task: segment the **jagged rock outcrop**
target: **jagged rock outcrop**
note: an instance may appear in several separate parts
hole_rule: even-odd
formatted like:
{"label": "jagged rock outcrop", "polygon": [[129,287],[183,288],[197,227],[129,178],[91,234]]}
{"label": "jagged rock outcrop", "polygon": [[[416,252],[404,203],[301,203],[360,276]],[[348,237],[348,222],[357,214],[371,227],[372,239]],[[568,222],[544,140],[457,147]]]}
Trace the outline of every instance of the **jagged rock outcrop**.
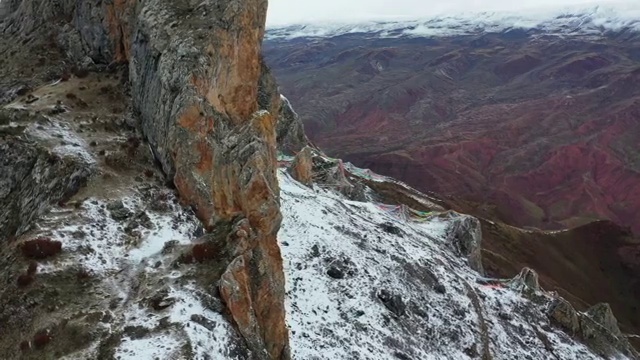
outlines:
{"label": "jagged rock outcrop", "polygon": [[294,179],[307,186],[311,186],[313,182],[313,160],[314,152],[310,147],[306,147],[298,153],[293,162],[290,168],[290,171]]}
{"label": "jagged rock outcrop", "polygon": [[466,215],[459,214],[453,211],[449,211],[441,216],[451,222],[447,230],[447,238],[452,249],[461,256],[466,257],[471,268],[482,274],[484,273],[482,262],[481,244],[482,240],[482,231],[480,222],[477,218]]}
{"label": "jagged rock outcrop", "polygon": [[289,170],[294,178],[305,185],[310,186],[314,183],[318,185],[335,189],[346,195],[350,195],[354,189],[354,185],[350,183],[346,177],[343,164],[341,160],[328,158],[318,150],[315,149],[310,146],[305,146],[302,150],[297,153]]}
{"label": "jagged rock outcrop", "polygon": [[3,110],[0,114],[0,210],[0,241],[21,235],[30,228],[35,220],[47,210],[52,203],[56,203],[73,194],[84,184],[93,171],[92,164],[81,157],[73,154],[55,152],[42,141],[31,136],[26,132],[23,123],[39,121],[46,124],[46,119],[41,115],[37,116],[13,111]]}
{"label": "jagged rock outcrop", "polygon": [[[303,123],[291,105],[288,99],[279,93],[276,81],[270,70],[261,57],[261,74],[259,84],[259,93],[258,100],[260,108],[267,109],[273,114],[278,114],[278,118],[276,130],[276,138],[279,152],[291,155],[295,154],[310,143],[305,133]],[[277,108],[272,106],[278,104]]]}
{"label": "jagged rock outcrop", "polygon": [[578,314],[571,304],[564,299],[558,298],[551,306],[550,310],[549,315],[555,322],[564,328],[572,334],[578,333],[580,327]]}
{"label": "jagged rock outcrop", "polygon": [[515,277],[509,281],[508,285],[513,289],[523,292],[534,292],[540,290],[539,280],[539,276],[533,269],[527,268],[523,268],[521,272]]}
{"label": "jagged rock outcrop", "polygon": [[291,105],[290,101],[286,97],[282,96],[282,104],[279,111],[279,119],[277,127],[277,138],[279,150],[286,153],[296,153],[309,144],[309,141],[305,133],[303,123]]}
{"label": "jagged rock outcrop", "polygon": [[571,333],[577,336],[596,352],[602,356],[607,358],[616,356],[616,354],[621,353],[631,358],[636,359],[640,358],[640,354],[631,346],[627,338],[623,335],[618,326],[617,321],[611,310],[610,305],[602,303],[595,305],[583,313],[576,311],[574,307],[568,302],[562,298],[558,298],[550,305],[549,316],[555,323]]}
{"label": "jagged rock outcrop", "polygon": [[600,303],[595,305],[586,311],[586,315],[593,319],[597,323],[604,327],[608,331],[614,335],[619,336],[622,334],[618,326],[617,320],[614,315],[609,304],[604,303]]}
{"label": "jagged rock outcrop", "polygon": [[276,176],[276,128],[282,103],[276,85],[260,56],[267,6],[267,0],[186,1],[152,0],[145,1],[121,0],[98,2],[25,0],[4,6],[2,32],[20,37],[32,36],[42,25],[76,67],[94,69],[123,62],[129,66],[128,81],[131,87],[132,105],[140,121],[140,126],[164,172],[175,184],[184,203],[191,205],[208,231],[246,218],[255,239],[244,252],[231,259],[217,259],[230,264],[220,283],[220,291],[235,323],[255,356],[267,359],[289,359],[288,340],[284,308],[284,279],[281,256],[276,237],[281,221],[278,184]]}

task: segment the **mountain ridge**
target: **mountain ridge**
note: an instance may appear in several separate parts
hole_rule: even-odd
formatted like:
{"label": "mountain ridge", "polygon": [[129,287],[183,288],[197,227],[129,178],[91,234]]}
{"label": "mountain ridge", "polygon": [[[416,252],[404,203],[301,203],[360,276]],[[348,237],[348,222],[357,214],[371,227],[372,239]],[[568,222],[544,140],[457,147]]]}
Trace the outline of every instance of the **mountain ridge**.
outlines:
{"label": "mountain ridge", "polygon": [[637,5],[631,2],[626,2],[615,5],[596,5],[589,7],[569,7],[557,9],[536,10],[513,12],[506,11],[484,12],[469,12],[450,15],[434,15],[416,19],[394,20],[374,20],[351,23],[347,20],[343,21],[303,23],[286,25],[276,25],[267,27],[266,40],[305,38],[324,38],[357,34],[367,34],[371,37],[387,38],[400,37],[435,37],[465,35],[475,35],[487,33],[530,31],[535,34],[550,34],[568,36],[599,36],[607,34],[622,34],[628,31],[635,32],[640,31],[640,10]]}

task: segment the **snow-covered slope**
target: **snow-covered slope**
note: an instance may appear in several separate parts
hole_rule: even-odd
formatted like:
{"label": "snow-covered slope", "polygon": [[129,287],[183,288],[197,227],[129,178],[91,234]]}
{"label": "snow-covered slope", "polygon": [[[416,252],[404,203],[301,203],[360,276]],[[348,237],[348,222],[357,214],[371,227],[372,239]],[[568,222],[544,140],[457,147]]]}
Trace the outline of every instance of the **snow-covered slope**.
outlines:
{"label": "snow-covered slope", "polygon": [[527,298],[508,286],[489,286],[479,284],[480,275],[469,268],[466,259],[456,256],[447,242],[448,234],[456,221],[464,220],[464,215],[436,216],[426,222],[405,222],[393,217],[375,204],[349,201],[329,190],[305,187],[291,178],[283,170],[280,174],[284,222],[279,235],[287,278],[287,314],[291,332],[292,350],[295,359],[465,359],[478,357],[498,359],[599,359],[589,349],[550,324],[546,314],[549,294],[541,292]]}
{"label": "snow-covered slope", "polygon": [[504,12],[463,13],[412,20],[395,21],[391,20],[372,21],[355,23],[333,22],[277,26],[267,29],[267,40],[307,37],[331,37],[348,34],[365,33],[373,37],[429,37],[502,32],[512,30],[535,30],[541,33],[559,35],[602,35],[609,32],[628,31],[640,31],[640,3],[629,1],[612,5],[576,8],[576,7],[556,9],[536,10],[516,13]]}
{"label": "snow-covered slope", "polygon": [[[283,168],[279,173],[283,219],[279,239],[285,264],[287,321],[291,331],[291,349],[295,360],[334,359],[506,359],[601,359],[588,348],[550,323],[546,311],[553,295],[540,291],[525,295],[510,282],[491,285],[468,265],[452,245],[452,233],[463,228],[462,236],[471,229],[459,226],[473,218],[453,213],[434,213],[432,217],[418,222],[401,220],[378,203],[349,201],[329,188],[307,187],[292,179]],[[33,235],[61,241],[64,251],[57,259],[40,263],[36,274],[42,283],[68,280],[68,275],[78,284],[50,301],[66,301],[65,306],[52,313],[46,325],[58,339],[65,339],[64,329],[72,327],[81,334],[92,333],[89,343],[79,343],[76,351],[66,352],[62,359],[90,359],[108,356],[123,359],[251,359],[236,331],[224,315],[224,307],[210,291],[216,285],[202,280],[207,265],[181,265],[179,256],[201,232],[195,216],[180,207],[171,192],[154,185],[141,184],[121,189],[112,196],[85,198],[77,208],[59,207],[39,222]],[[62,325],[53,325],[60,319],[69,319]]]}

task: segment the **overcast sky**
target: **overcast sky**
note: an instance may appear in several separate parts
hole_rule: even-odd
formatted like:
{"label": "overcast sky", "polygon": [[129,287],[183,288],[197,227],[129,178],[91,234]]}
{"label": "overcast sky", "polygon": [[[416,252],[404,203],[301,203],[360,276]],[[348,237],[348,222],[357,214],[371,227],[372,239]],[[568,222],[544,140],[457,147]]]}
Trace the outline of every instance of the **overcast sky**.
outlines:
{"label": "overcast sky", "polygon": [[411,19],[440,14],[473,11],[525,11],[537,8],[544,8],[580,5],[613,4],[623,1],[627,3],[631,1],[636,2],[640,5],[640,0],[269,0],[269,13],[267,23],[272,26],[277,25],[333,20],[338,21],[354,21],[402,18]]}

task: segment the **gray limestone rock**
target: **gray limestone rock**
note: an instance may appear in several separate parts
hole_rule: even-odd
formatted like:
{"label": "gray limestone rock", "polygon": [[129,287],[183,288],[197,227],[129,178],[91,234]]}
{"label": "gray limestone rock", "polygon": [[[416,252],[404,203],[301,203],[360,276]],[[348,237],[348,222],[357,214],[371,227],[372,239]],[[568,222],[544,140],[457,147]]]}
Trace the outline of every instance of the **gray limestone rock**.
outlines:
{"label": "gray limestone rock", "polygon": [[5,238],[21,235],[31,227],[34,221],[48,209],[52,203],[56,203],[74,194],[86,181],[93,171],[91,165],[76,156],[61,156],[52,152],[33,140],[23,136],[4,135],[0,134],[0,210],[0,237]]}
{"label": "gray limestone rock", "polygon": [[482,262],[481,246],[482,240],[482,233],[480,221],[473,217],[449,211],[443,215],[451,221],[447,231],[447,237],[449,242],[449,246],[459,255],[467,258],[471,268],[482,274],[484,273]]}

